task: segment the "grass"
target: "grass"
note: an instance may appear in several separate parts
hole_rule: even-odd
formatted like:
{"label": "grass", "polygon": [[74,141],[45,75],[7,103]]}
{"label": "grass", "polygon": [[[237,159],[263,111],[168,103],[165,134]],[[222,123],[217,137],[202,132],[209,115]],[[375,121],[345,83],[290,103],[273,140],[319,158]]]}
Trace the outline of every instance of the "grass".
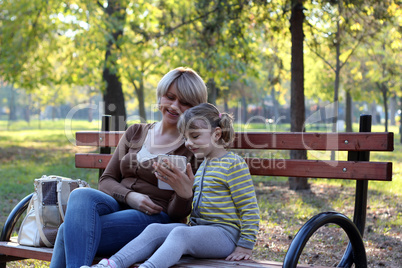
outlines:
{"label": "grass", "polygon": [[[0,196],[0,228],[4,224],[5,218],[18,201],[33,191],[33,179],[46,175],[56,174],[68,177],[85,179],[92,187],[97,188],[97,170],[78,169],[74,168],[74,154],[79,151],[88,151],[92,149],[78,148],[70,141],[77,130],[99,130],[99,122],[76,121],[68,122],[66,132],[66,124],[63,120],[55,121],[34,121],[29,124],[25,122],[16,122],[8,126],[6,121],[0,121]],[[354,182],[338,180],[311,179],[311,191],[294,192],[288,190],[287,178],[254,177],[262,218],[259,237],[254,253],[255,258],[282,261],[291,240],[299,228],[313,215],[322,211],[335,210],[353,218],[354,190]],[[371,153],[371,160],[393,161],[393,182],[370,182],[365,239],[365,244],[369,259],[370,267],[397,267],[402,265],[400,252],[402,252],[401,238],[402,214],[401,200],[402,184],[402,146],[399,141],[398,127],[390,127],[395,134],[395,152]],[[348,240],[335,226],[328,226],[313,236],[301,258],[302,263],[318,263],[329,265],[336,263],[342,254]],[[9,267],[48,267],[48,263],[32,260],[11,262]],[[247,126],[247,131],[273,130],[256,124]],[[275,131],[288,131],[288,126],[277,126]],[[373,132],[383,132],[383,126],[373,126]],[[266,157],[274,157],[281,152],[264,153]],[[333,250],[340,246],[341,250]],[[236,126],[238,130],[243,126]]]}

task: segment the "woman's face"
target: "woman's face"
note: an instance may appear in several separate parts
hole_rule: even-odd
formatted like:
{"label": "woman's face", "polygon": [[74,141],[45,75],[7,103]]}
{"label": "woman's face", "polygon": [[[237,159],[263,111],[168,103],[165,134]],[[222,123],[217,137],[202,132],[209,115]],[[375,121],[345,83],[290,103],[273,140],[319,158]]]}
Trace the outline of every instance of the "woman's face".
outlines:
{"label": "woman's face", "polygon": [[182,114],[188,109],[192,107],[186,100],[180,99],[179,99],[176,88],[173,84],[168,90],[165,95],[161,97],[160,104],[160,108],[162,115],[162,120],[168,123],[176,125],[179,119],[181,114]]}

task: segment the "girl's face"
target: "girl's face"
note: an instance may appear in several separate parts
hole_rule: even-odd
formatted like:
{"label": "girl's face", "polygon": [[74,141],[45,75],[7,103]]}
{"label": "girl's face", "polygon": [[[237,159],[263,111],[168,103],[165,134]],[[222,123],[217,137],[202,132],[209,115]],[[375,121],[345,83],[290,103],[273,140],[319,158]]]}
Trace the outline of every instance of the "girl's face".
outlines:
{"label": "girl's face", "polygon": [[220,128],[218,127],[212,131],[210,128],[203,128],[191,129],[186,132],[185,136],[186,140],[185,145],[190,151],[192,151],[196,158],[206,158],[210,159],[216,157],[216,154],[221,148],[217,143],[220,138]]}
{"label": "girl's face", "polygon": [[170,124],[176,125],[178,121],[181,114],[188,109],[192,107],[191,105],[184,100],[180,99],[179,98],[178,96],[176,87],[172,85],[168,90],[165,95],[161,97],[160,102],[160,108],[162,115],[163,121]]}

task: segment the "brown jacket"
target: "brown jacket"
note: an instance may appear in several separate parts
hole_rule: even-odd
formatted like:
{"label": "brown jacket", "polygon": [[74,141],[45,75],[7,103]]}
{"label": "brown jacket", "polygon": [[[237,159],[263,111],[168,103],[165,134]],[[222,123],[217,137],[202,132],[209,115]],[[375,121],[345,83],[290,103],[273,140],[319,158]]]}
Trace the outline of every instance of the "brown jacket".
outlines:
{"label": "brown jacket", "polygon": [[[172,220],[180,221],[190,214],[192,199],[184,199],[177,195],[174,191],[166,190],[162,190],[158,188],[158,180],[155,176],[152,164],[156,159],[151,159],[142,163],[138,163],[136,155],[143,145],[147,133],[152,124],[136,124],[129,127],[121,139],[112,157],[103,174],[100,178],[98,188],[113,197],[122,204],[126,204],[126,196],[131,192],[138,192],[149,196],[154,203],[162,207],[164,212],[168,214]],[[181,155],[186,156],[192,165],[194,174],[197,166],[196,160],[192,153],[183,144],[178,148],[168,153],[169,154]]]}

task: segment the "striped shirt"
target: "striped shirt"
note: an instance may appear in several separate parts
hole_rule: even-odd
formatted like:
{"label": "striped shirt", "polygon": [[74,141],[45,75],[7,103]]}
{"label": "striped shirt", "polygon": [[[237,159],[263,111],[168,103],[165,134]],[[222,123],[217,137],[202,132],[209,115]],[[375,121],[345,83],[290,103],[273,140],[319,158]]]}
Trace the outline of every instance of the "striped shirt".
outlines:
{"label": "striped shirt", "polygon": [[229,152],[222,157],[211,160],[204,160],[196,174],[193,189],[194,190],[193,207],[190,218],[190,222],[194,225],[201,224],[216,224],[227,230],[234,243],[238,246],[252,249],[256,241],[256,237],[258,232],[260,219],[258,206],[253,184],[248,167],[244,160],[239,156],[233,152]]}

